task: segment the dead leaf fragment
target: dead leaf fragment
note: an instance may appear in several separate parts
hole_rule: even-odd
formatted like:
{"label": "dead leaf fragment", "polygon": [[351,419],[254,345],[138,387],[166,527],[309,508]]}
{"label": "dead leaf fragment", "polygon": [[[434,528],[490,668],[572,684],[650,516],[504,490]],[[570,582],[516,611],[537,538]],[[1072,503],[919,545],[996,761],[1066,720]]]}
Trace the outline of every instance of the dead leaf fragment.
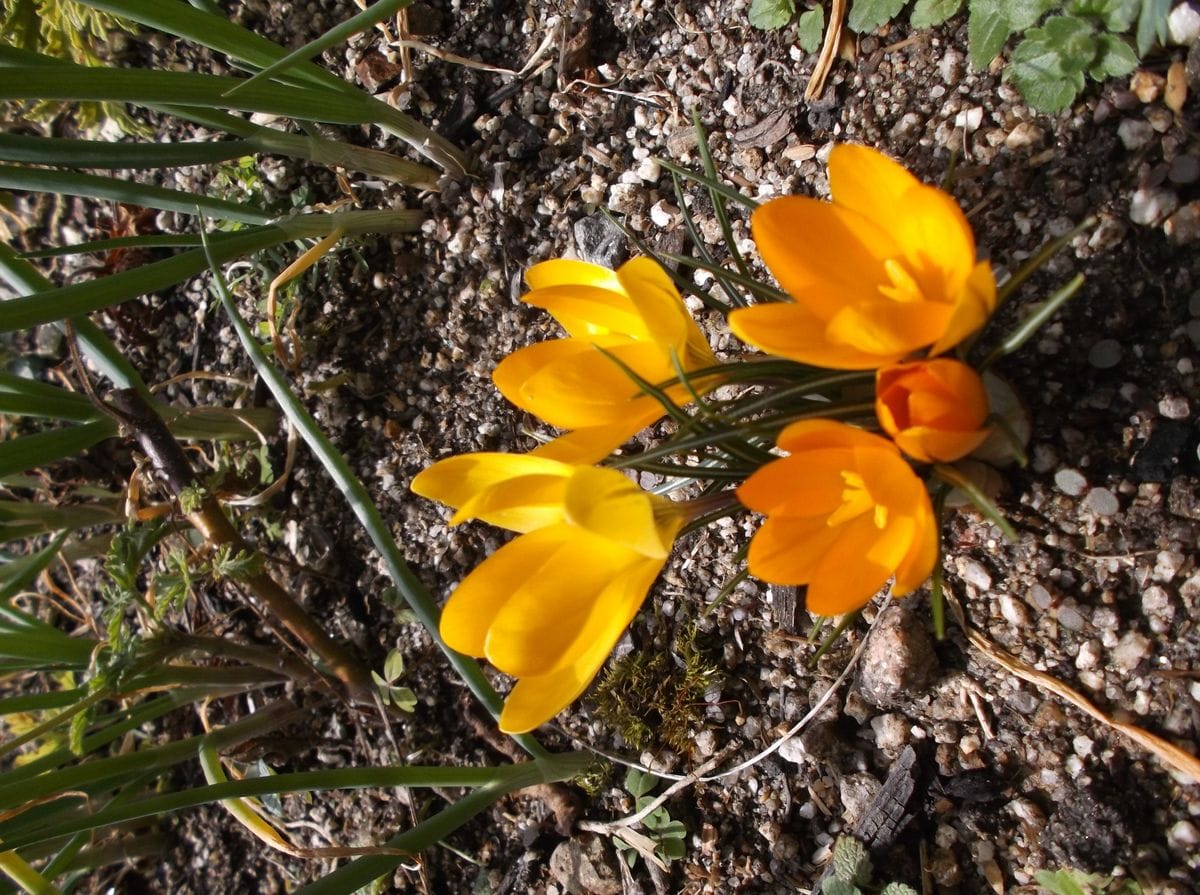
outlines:
{"label": "dead leaf fragment", "polygon": [[1164,102],[1169,109],[1177,114],[1182,110],[1187,98],[1188,88],[1185,63],[1177,59],[1169,66],[1165,82],[1165,89]]}

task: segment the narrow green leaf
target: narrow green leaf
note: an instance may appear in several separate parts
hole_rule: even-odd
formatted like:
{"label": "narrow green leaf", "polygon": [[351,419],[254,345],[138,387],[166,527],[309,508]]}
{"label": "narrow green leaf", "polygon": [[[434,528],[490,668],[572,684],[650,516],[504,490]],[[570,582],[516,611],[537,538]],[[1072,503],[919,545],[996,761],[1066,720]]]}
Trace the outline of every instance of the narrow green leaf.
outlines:
{"label": "narrow green leaf", "polygon": [[107,438],[115,436],[117,432],[115,422],[105,418],[93,422],[31,434],[0,442],[0,477],[21,472],[77,454]]}
{"label": "narrow green leaf", "polygon": [[975,483],[953,466],[942,464],[936,464],[933,469],[933,474],[941,481],[957,489],[990,521],[999,528],[1003,536],[1011,543],[1016,543],[1017,539],[1016,533],[999,507],[978,488]]}
{"label": "narrow green leaf", "polygon": [[220,162],[253,154],[255,147],[243,140],[175,142],[167,143],[96,141],[46,137],[39,137],[0,133],[0,161],[81,168],[118,169],[144,169],[188,166]]}
{"label": "narrow green leaf", "polygon": [[912,9],[910,23],[915,28],[924,28],[935,27],[943,23],[960,10],[963,0],[917,0]]}
{"label": "narrow green leaf", "polygon": [[1141,0],[1141,7],[1138,15],[1136,37],[1138,55],[1144,57],[1157,42],[1164,45],[1169,35],[1167,23],[1173,0]]}
{"label": "narrow green leaf", "polygon": [[[0,82],[0,99],[84,101],[121,101],[146,105],[157,104],[184,105],[264,113],[309,121],[345,124],[371,123],[377,112],[363,95],[330,95],[327,91],[279,84],[272,82],[248,87],[226,100],[222,95],[242,80],[232,77],[187,72],[126,69],[31,66],[14,66],[6,68]],[[10,53],[10,48],[0,45],[0,60]]]}
{"label": "narrow green leaf", "polygon": [[200,246],[202,242],[198,236],[186,234],[152,234],[141,236],[121,237],[84,242],[71,245],[60,246],[22,253],[22,257],[29,260],[106,252],[116,249],[192,248]]}
{"label": "narrow green leaf", "polygon": [[0,392],[0,413],[21,416],[53,419],[72,422],[88,422],[97,418],[99,413],[85,398],[82,404],[71,397],[71,393],[67,392],[61,397],[49,398]]}
{"label": "narrow green leaf", "polygon": [[[367,6],[359,13],[327,31],[320,37],[296,49],[259,71],[243,84],[253,84],[261,80],[266,80],[301,63],[309,60],[326,50],[373,26],[388,16],[409,5],[413,0],[378,0],[373,5]],[[232,92],[240,91],[243,85],[238,85]]]}
{"label": "narrow green leaf", "polygon": [[[67,537],[68,532],[61,532],[44,548],[34,553],[3,563],[0,567],[0,606],[6,604],[40,574],[51,563]],[[19,613],[23,623],[42,624],[23,613]],[[11,622],[10,618],[0,612],[0,617],[5,622]]]}
{"label": "narrow green leaf", "polygon": [[237,203],[194,193],[147,185],[134,181],[72,171],[68,172],[37,168],[0,165],[0,188],[71,195],[101,199],[190,215],[201,213],[219,219],[251,224],[266,224],[276,216],[247,203]]}

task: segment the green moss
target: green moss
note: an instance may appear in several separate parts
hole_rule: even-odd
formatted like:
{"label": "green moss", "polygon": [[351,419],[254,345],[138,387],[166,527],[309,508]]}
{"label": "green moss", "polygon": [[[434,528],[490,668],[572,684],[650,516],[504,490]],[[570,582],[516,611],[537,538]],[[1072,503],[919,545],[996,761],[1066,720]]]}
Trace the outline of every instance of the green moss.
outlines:
{"label": "green moss", "polygon": [[697,630],[690,626],[676,639],[672,652],[634,652],[615,661],[596,689],[597,716],[620,733],[631,746],[640,750],[664,744],[680,754],[689,751],[693,730],[701,726],[706,705],[703,694],[717,677],[718,667],[706,657],[697,643]]}

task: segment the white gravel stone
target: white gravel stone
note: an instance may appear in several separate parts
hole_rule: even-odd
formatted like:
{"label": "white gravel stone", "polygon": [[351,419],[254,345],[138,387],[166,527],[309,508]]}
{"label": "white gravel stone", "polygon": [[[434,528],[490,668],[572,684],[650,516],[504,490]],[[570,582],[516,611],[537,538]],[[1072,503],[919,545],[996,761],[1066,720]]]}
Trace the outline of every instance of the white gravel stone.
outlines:
{"label": "white gravel stone", "polygon": [[1001,614],[1008,623],[1017,628],[1025,628],[1029,622],[1028,612],[1024,603],[1009,593],[1005,592],[999,595],[999,606]]}
{"label": "white gravel stone", "polygon": [[1131,199],[1129,216],[1134,223],[1145,225],[1155,225],[1160,223],[1172,214],[1179,205],[1178,198],[1174,191],[1162,188],[1146,188],[1135,191]]}
{"label": "white gravel stone", "polygon": [[1156,581],[1171,582],[1187,562],[1187,558],[1184,554],[1174,551],[1162,551],[1157,554],[1153,575]]}
{"label": "white gravel stone", "polygon": [[1200,844],[1200,828],[1190,821],[1181,819],[1168,830],[1168,841],[1173,847],[1181,849],[1193,849]]}
{"label": "white gravel stone", "polygon": [[1180,46],[1188,46],[1200,39],[1200,10],[1188,3],[1181,3],[1173,8],[1168,16],[1167,29],[1170,42]]}
{"label": "white gravel stone", "polygon": [[1005,139],[1006,148],[1013,150],[1019,150],[1039,146],[1044,141],[1044,131],[1030,122],[1023,121],[1017,124]]}
{"label": "white gravel stone", "polygon": [[1121,507],[1115,494],[1108,489],[1096,487],[1090,490],[1084,500],[1085,507],[1099,516],[1108,517],[1116,515]]}
{"label": "white gravel stone", "polygon": [[1075,664],[1078,670],[1088,670],[1096,668],[1100,664],[1103,653],[1103,648],[1099,640],[1091,639],[1082,644],[1076,657]]}
{"label": "white gravel stone", "polygon": [[1152,125],[1143,119],[1128,118],[1121,121],[1118,127],[1118,136],[1125,148],[1132,152],[1138,151],[1148,144],[1154,136],[1154,131]]}
{"label": "white gravel stone", "polygon": [[1082,496],[1088,488],[1088,482],[1085,476],[1077,470],[1069,467],[1058,470],[1055,475],[1055,486],[1061,492],[1069,496],[1076,497]]}
{"label": "white gravel stone", "polygon": [[1043,586],[1039,584],[1035,584],[1030,587],[1028,597],[1029,601],[1039,610],[1044,612],[1050,609],[1052,602],[1052,596],[1048,590]]}
{"label": "white gravel stone", "polygon": [[963,557],[958,563],[958,572],[965,582],[975,587],[984,593],[991,588],[992,582],[991,576],[985,567],[977,561],[968,557]]}
{"label": "white gravel stone", "polygon": [[1187,419],[1190,414],[1190,406],[1187,398],[1180,396],[1166,396],[1159,401],[1158,406],[1158,410],[1161,415],[1170,419],[1180,420]]}
{"label": "white gravel stone", "polygon": [[1133,670],[1141,662],[1150,655],[1151,643],[1149,639],[1137,631],[1129,631],[1121,638],[1117,646],[1111,653],[1111,660],[1113,665],[1120,670],[1128,672]]}

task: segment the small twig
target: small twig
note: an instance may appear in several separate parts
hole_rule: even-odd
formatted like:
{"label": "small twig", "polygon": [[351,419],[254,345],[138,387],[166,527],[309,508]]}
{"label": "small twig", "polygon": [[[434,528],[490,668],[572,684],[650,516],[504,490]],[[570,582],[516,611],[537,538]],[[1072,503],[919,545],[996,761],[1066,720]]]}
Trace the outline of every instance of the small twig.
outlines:
{"label": "small twig", "polygon": [[990,660],[1018,678],[1057,695],[1097,721],[1119,732],[1156,756],[1166,765],[1196,783],[1200,783],[1200,759],[1169,742],[1135,725],[1118,721],[1096,707],[1085,697],[1053,676],[1035,669],[997,646],[981,633],[967,625],[965,614],[956,596],[947,588],[946,595],[948,604],[971,644]]}
{"label": "small twig", "polygon": [[[267,573],[258,570],[238,579],[263,602],[289,631],[325,661],[354,701],[372,702],[374,688],[366,671],[312,619],[310,615]],[[126,428],[163,478],[168,489],[176,499],[197,485],[193,471],[182,449],[153,408],[133,388],[113,391],[113,408],[122,418]],[[237,552],[251,554],[255,552],[229,521],[218,501],[205,493],[198,509],[186,513],[188,520],[203,536],[211,549],[227,545]]]}
{"label": "small twig", "polygon": [[846,9],[846,0],[832,0],[830,15],[821,49],[805,92],[805,100],[810,101],[820,96],[824,89],[824,84],[835,57],[841,36]]}

